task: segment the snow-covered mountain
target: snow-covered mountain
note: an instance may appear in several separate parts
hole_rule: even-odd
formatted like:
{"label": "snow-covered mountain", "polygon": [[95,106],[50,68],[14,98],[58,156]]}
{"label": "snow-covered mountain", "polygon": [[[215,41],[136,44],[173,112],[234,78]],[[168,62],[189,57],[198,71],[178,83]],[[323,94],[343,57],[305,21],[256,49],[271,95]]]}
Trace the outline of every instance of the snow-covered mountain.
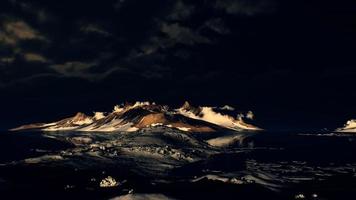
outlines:
{"label": "snow-covered mountain", "polygon": [[344,127],[336,129],[336,131],[341,132],[356,132],[356,119],[352,119],[348,121],[347,121],[345,125],[344,126]]}
{"label": "snow-covered mountain", "polygon": [[111,113],[95,112],[93,116],[88,116],[83,113],[78,113],[73,117],[66,118],[57,122],[47,123],[40,123],[25,125],[12,129],[13,131],[35,129],[33,130],[54,131],[70,131],[103,132],[121,132],[132,132],[144,129],[148,129],[156,127],[170,128],[188,132],[212,132],[225,129],[237,131],[245,130],[256,131],[261,130],[261,129],[245,122],[244,119],[251,118],[251,112],[245,115],[240,113],[235,117],[225,113],[228,112],[232,113],[232,107],[227,107],[230,109],[226,109],[226,106],[220,108],[216,107],[193,107],[187,102],[181,107],[177,109],[171,109],[165,105],[156,105],[155,103],[143,102],[137,102],[133,104],[127,103],[123,105],[117,105]]}

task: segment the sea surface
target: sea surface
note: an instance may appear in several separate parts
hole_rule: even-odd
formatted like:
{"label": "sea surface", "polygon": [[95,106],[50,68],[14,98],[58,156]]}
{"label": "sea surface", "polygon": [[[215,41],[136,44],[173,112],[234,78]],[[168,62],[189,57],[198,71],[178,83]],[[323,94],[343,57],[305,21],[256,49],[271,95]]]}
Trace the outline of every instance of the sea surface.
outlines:
{"label": "sea surface", "polygon": [[[73,132],[0,132],[0,199],[274,199],[318,199],[323,200],[356,199],[356,134],[341,134],[329,132],[276,132],[244,133],[228,132],[195,134],[163,129],[161,130],[148,130],[135,133],[95,133]],[[102,187],[103,180],[110,177],[116,182],[109,187]]]}

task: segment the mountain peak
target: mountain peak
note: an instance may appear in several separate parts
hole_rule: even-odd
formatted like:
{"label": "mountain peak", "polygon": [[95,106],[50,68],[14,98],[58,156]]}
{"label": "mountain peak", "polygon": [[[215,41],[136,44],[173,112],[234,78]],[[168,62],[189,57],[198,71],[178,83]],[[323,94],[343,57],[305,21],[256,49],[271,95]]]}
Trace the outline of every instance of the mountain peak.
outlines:
{"label": "mountain peak", "polygon": [[90,118],[92,117],[90,117],[85,114],[81,112],[77,112],[76,114],[72,119],[73,123],[74,122],[84,121]]}
{"label": "mountain peak", "polygon": [[188,110],[190,110],[191,106],[189,102],[187,101],[185,101],[183,105],[182,104],[181,109]]}

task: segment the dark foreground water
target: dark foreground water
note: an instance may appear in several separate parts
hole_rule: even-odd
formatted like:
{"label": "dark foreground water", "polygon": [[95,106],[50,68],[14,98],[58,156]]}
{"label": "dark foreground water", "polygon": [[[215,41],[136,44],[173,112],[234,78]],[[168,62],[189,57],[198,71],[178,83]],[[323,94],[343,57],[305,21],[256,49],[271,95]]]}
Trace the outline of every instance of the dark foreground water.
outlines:
{"label": "dark foreground water", "polygon": [[[242,133],[190,134],[177,131],[162,130],[136,133],[44,133],[38,132],[0,133],[0,199],[274,199],[356,199],[356,135],[346,134],[298,132],[265,132],[256,134]],[[118,182],[110,187],[101,187],[100,182],[109,175]]]}

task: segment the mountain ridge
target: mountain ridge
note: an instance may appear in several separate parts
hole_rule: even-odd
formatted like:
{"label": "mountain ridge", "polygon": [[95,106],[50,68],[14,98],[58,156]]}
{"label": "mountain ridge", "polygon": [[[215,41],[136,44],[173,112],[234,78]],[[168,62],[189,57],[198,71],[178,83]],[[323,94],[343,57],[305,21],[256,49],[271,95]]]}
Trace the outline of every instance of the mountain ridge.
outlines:
{"label": "mountain ridge", "polygon": [[79,112],[74,116],[63,119],[55,122],[47,123],[39,123],[23,125],[19,127],[11,129],[11,131],[30,130],[55,131],[66,131],[107,132],[132,132],[154,127],[161,126],[187,132],[213,132],[225,129],[227,130],[240,131],[246,130],[251,131],[263,130],[251,124],[247,124],[243,119],[244,115],[240,113],[235,117],[213,110],[217,107],[195,107],[186,101],[179,109],[172,109],[165,105],[158,105],[154,103],[146,102],[127,103],[115,106],[112,112],[105,115],[103,112],[94,112],[94,116],[89,116],[83,113]]}

